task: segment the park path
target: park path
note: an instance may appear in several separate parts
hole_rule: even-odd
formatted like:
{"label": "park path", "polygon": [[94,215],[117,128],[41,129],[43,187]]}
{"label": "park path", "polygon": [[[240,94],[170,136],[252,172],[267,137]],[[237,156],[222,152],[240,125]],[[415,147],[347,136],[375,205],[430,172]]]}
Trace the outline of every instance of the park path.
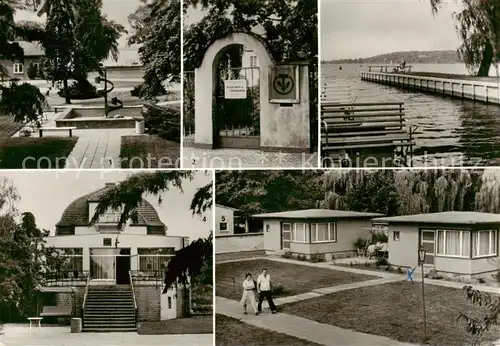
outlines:
{"label": "park path", "polygon": [[239,302],[220,297],[216,297],[216,307],[217,313],[231,317],[253,326],[293,336],[300,339],[328,346],[348,345],[353,346],[408,346],[412,344],[401,343],[385,337],[362,333],[333,326],[328,324],[324,324],[285,313],[280,313],[273,315],[266,310],[258,316],[252,315],[242,315],[242,309]]}

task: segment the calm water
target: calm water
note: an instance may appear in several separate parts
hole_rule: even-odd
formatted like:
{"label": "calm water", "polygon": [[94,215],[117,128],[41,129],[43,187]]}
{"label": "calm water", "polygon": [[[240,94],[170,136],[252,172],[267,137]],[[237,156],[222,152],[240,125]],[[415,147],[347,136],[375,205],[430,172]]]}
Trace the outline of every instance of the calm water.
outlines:
{"label": "calm water", "polygon": [[[367,65],[351,64],[342,64],[342,70],[336,65],[325,64],[321,66],[322,80],[328,84],[349,85],[357,102],[384,101],[400,101],[405,103],[407,124],[419,126],[415,134],[416,142],[414,161],[414,166],[450,165],[454,166],[467,165],[500,165],[500,106],[488,105],[427,94],[413,92],[368,82],[360,81],[360,71],[367,71]],[[419,65],[413,65],[412,71],[420,71],[467,74],[467,69],[462,65],[451,64]],[[496,72],[493,67],[489,74],[496,77]]]}

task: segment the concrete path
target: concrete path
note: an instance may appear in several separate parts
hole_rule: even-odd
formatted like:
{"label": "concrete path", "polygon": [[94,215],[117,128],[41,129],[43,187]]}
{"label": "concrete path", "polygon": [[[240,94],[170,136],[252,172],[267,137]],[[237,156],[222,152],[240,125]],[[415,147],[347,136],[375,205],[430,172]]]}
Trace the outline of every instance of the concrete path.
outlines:
{"label": "concrete path", "polygon": [[86,346],[90,345],[95,346],[125,346],[148,345],[194,345],[213,346],[213,334],[176,335],[141,335],[133,332],[127,333],[70,333],[70,327],[54,327],[50,326],[39,328],[33,328],[30,336],[29,326],[23,325],[8,324],[4,326],[4,334],[0,336],[0,345],[11,346]]}
{"label": "concrete path", "polygon": [[216,297],[216,305],[217,313],[225,315],[239,320],[245,323],[261,328],[293,336],[305,340],[323,345],[334,346],[344,345],[357,346],[407,346],[411,344],[401,343],[385,337],[367,334],[344,329],[327,324],[318,323],[314,321],[284,313],[280,313],[273,315],[265,310],[261,315],[257,316],[251,314],[247,315],[242,315],[242,309],[238,302],[220,297]]}
{"label": "concrete path", "polygon": [[248,167],[278,167],[299,168],[306,167],[310,168],[318,166],[318,158],[317,154],[305,154],[263,152],[259,150],[241,149],[230,149],[208,150],[183,146],[183,161],[181,167],[186,169],[191,168],[206,168],[224,169],[231,168],[236,169]]}

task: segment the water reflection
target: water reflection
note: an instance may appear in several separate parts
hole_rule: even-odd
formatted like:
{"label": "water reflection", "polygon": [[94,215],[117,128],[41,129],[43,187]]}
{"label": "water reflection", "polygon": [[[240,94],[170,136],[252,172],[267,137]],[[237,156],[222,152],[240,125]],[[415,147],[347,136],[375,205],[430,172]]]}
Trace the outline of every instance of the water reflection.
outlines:
{"label": "water reflection", "polygon": [[[397,101],[405,103],[407,125],[417,125],[418,129],[415,134],[416,144],[415,149],[414,166],[453,166],[500,165],[500,107],[495,105],[488,105],[433,95],[414,92],[372,83],[361,81],[359,73],[364,69],[359,65],[342,64],[343,70],[339,69],[337,65],[322,65],[322,81],[329,84],[350,85],[357,102],[366,102],[375,101],[382,102]],[[447,71],[452,70],[453,66],[445,65]]]}

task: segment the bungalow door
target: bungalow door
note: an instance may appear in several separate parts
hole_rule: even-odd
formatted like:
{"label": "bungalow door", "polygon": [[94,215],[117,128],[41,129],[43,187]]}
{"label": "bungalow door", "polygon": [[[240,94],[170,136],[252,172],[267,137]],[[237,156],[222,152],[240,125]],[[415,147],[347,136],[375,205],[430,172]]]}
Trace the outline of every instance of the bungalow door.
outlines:
{"label": "bungalow door", "polygon": [[281,249],[284,250],[289,251],[290,249],[291,235],[291,223],[287,223],[283,222],[281,224]]}
{"label": "bungalow door", "polygon": [[[435,235],[436,231],[434,230],[426,230],[422,229],[424,230],[420,230],[420,246],[422,246],[426,251],[425,264],[429,264],[433,265],[434,261],[436,245]],[[416,255],[418,259],[418,253],[414,254]]]}

